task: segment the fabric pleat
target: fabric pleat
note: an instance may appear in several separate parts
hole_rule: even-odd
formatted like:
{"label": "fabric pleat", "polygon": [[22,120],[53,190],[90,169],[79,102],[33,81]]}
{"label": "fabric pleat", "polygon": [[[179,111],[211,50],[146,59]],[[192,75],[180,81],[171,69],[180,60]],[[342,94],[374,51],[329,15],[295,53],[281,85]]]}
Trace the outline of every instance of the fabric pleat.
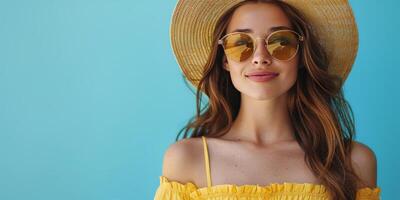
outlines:
{"label": "fabric pleat", "polygon": [[[160,176],[160,184],[156,191],[154,200],[329,200],[329,197],[326,188],[322,185],[307,183],[274,183],[266,186],[254,185],[235,185],[233,184],[215,185],[211,187],[197,187],[193,182],[182,183],[175,181],[170,181],[166,176]],[[356,200],[380,200],[380,187],[372,188],[366,187],[358,190]]]}

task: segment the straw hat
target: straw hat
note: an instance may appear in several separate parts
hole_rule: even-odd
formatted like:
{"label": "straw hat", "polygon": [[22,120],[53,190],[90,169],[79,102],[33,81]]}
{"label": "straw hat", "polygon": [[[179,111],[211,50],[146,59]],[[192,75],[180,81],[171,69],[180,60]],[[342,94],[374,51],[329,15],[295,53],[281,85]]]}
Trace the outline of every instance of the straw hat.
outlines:
{"label": "straw hat", "polygon": [[[210,53],[212,49],[212,42],[214,29],[219,18],[228,10],[237,4],[246,0],[179,0],[174,10],[171,22],[170,30],[171,44],[177,61],[183,73],[193,86],[197,86]],[[347,0],[282,0],[285,2],[297,8],[305,17],[311,25],[321,41],[320,42],[327,53],[330,73],[336,74],[342,77],[344,81],[347,77],[355,60],[358,48],[358,30],[352,10]]]}

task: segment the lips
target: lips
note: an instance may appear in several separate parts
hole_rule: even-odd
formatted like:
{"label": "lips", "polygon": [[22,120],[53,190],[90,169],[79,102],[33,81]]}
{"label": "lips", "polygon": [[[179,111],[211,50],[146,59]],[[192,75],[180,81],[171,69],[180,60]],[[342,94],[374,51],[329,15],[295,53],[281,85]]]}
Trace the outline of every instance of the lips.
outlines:
{"label": "lips", "polygon": [[256,72],[251,72],[246,74],[246,77],[255,76],[275,76],[279,74],[279,73],[274,72],[262,71],[254,71]]}
{"label": "lips", "polygon": [[266,71],[254,71],[256,72],[251,72],[247,74],[246,73],[246,77],[253,81],[258,82],[267,82],[273,79],[279,75],[279,73],[272,72]]}

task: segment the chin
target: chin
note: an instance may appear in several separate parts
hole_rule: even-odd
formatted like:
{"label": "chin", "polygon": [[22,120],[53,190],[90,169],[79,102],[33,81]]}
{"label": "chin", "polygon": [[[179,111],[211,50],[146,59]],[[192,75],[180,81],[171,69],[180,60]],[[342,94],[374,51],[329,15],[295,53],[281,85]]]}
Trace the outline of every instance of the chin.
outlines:
{"label": "chin", "polygon": [[255,100],[262,101],[268,101],[280,98],[284,97],[282,96],[286,94],[287,94],[288,91],[284,91],[268,90],[256,90],[258,91],[246,92],[241,92],[243,97],[243,94],[248,98]]}
{"label": "chin", "polygon": [[252,93],[250,94],[248,93],[244,95],[248,97],[246,98],[249,98],[255,100],[262,101],[275,99],[277,96],[273,94],[267,92],[263,92],[263,93],[258,92],[256,93]]}

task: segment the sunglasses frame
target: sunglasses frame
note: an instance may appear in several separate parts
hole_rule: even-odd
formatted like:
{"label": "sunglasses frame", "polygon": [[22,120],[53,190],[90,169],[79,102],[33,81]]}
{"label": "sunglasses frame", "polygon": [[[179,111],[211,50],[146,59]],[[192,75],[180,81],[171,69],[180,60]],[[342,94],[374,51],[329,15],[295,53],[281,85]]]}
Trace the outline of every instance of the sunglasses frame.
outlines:
{"label": "sunglasses frame", "polygon": [[[263,39],[265,42],[266,48],[268,52],[274,60],[275,59],[281,61],[288,61],[295,57],[298,52],[300,43],[304,41],[304,37],[295,31],[288,29],[281,29],[283,30],[279,30],[271,32],[267,37],[260,37],[254,38],[251,34],[244,32],[235,32],[229,33],[225,35],[220,39],[218,41],[218,45],[221,45],[225,52],[225,47],[223,44],[224,39],[229,36],[231,35],[238,34],[245,34],[251,38],[253,43],[252,55],[247,58],[246,60],[248,60],[254,53],[257,46],[256,40],[259,39]],[[296,49],[296,51],[293,56],[285,60],[282,60],[274,57],[268,50],[268,45],[269,45],[268,41],[270,37],[274,34],[278,33],[279,32],[290,32],[295,33],[298,37],[298,43]],[[245,61],[245,60],[241,61],[241,62]]]}

